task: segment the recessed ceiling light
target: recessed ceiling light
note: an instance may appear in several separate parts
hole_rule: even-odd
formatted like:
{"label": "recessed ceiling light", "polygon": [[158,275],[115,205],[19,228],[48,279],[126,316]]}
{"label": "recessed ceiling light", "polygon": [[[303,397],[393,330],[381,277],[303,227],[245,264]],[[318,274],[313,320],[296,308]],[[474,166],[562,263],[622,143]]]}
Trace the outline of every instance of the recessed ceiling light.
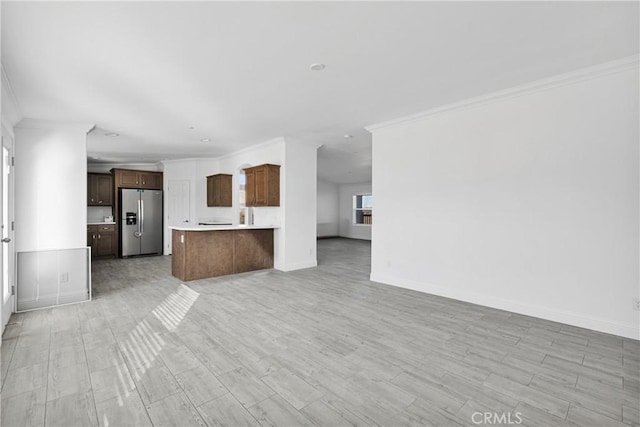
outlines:
{"label": "recessed ceiling light", "polygon": [[210,142],[211,140],[211,138],[204,138],[199,141],[203,142]]}
{"label": "recessed ceiling light", "polygon": [[186,128],[189,130],[193,130],[196,128],[194,126],[190,126]]}
{"label": "recessed ceiling light", "polygon": [[319,63],[315,63],[310,66],[310,68],[311,70],[316,71],[321,71],[325,69],[325,64]]}
{"label": "recessed ceiling light", "polygon": [[106,133],[105,136],[112,137],[117,137],[120,135],[117,133]]}
{"label": "recessed ceiling light", "polygon": [[342,136],[346,139],[352,139],[353,137],[354,136],[350,134],[346,134]]}

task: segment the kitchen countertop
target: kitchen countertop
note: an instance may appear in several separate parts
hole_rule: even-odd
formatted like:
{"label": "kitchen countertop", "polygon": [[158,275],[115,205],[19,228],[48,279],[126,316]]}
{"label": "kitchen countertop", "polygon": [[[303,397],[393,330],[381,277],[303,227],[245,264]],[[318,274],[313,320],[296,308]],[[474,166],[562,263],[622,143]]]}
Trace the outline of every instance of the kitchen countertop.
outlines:
{"label": "kitchen countertop", "polygon": [[113,222],[106,222],[102,221],[100,222],[88,222],[87,225],[114,225],[117,223]]}
{"label": "kitchen countertop", "polygon": [[183,231],[208,231],[231,230],[256,229],[277,229],[281,226],[273,225],[202,225],[200,226],[169,226],[169,229]]}

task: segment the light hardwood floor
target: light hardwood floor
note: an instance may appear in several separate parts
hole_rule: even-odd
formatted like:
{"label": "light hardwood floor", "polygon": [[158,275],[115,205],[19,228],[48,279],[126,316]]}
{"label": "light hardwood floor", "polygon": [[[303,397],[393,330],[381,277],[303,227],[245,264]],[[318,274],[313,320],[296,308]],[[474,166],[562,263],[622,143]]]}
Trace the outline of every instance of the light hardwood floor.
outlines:
{"label": "light hardwood floor", "polygon": [[188,426],[217,425],[332,426],[474,425],[488,413],[495,425],[496,420],[534,426],[639,426],[640,344],[632,340],[375,283],[369,281],[370,244],[364,241],[332,239],[318,241],[319,267],[290,273],[267,271],[182,283],[170,275],[170,257],[158,257],[94,262],[94,301],[87,303],[14,315],[4,334],[2,348],[2,426]]}

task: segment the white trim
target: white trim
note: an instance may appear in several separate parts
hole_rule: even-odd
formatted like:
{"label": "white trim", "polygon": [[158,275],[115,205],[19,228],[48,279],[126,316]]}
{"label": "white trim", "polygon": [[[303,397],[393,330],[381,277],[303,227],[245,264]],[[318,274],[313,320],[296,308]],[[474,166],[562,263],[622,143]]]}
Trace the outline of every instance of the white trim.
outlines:
{"label": "white trim", "polygon": [[8,134],[13,139],[15,139],[15,135],[14,133],[13,126],[7,118],[3,115],[1,118],[1,124],[3,128]]}
{"label": "white trim", "polygon": [[[16,97],[12,86],[3,64],[0,63],[1,84],[3,99],[6,95],[7,103],[3,102],[3,106],[7,111],[2,110],[2,121],[7,127],[13,129],[13,127],[23,116],[22,111]],[[5,122],[11,125],[9,126],[6,125]]]}
{"label": "white trim", "polygon": [[497,101],[521,96],[536,92],[600,77],[634,68],[638,68],[640,64],[640,55],[634,55],[617,60],[534,81],[507,89],[452,103],[414,114],[375,124],[364,127],[367,131],[372,132],[384,128],[396,126],[404,123],[427,118],[444,113],[483,105]]}
{"label": "white trim", "polygon": [[8,92],[9,98],[13,104],[16,110],[16,112],[20,117],[22,114],[22,112],[11,83],[6,72],[4,65],[0,61],[1,76],[4,89]]}
{"label": "white trim", "polygon": [[40,129],[49,129],[72,130],[76,130],[88,133],[96,125],[91,123],[71,122],[60,122],[45,120],[25,118],[15,125],[15,128]]}
{"label": "white trim", "polygon": [[287,264],[276,269],[281,271],[286,272],[303,269],[317,267],[317,259],[313,259],[313,260],[306,261],[293,264]]}
{"label": "white trim", "polygon": [[[113,162],[97,163],[89,162],[93,159],[89,159],[88,164],[88,169],[109,169],[137,168],[147,168],[154,167],[154,170],[148,169],[139,169],[153,172],[163,172],[159,168],[162,162],[148,163],[137,163],[117,162]],[[101,172],[94,172],[97,173],[103,173]]]}
{"label": "white trim", "polygon": [[261,143],[243,148],[233,152],[221,155],[217,157],[202,157],[190,158],[170,159],[162,160],[158,163],[174,163],[189,161],[215,161],[228,158],[233,157],[240,154],[248,152],[265,147],[278,143],[285,141],[284,137],[279,137]]}
{"label": "white trim", "polygon": [[284,143],[285,141],[284,137],[278,137],[258,144],[243,148],[239,150],[210,159],[213,160],[217,160],[229,158],[244,153],[252,151],[282,142]]}
{"label": "white trim", "polygon": [[555,309],[537,305],[532,305],[516,301],[465,291],[460,291],[429,284],[372,272],[369,280],[376,282],[426,293],[507,311],[594,330],[636,340],[640,340],[640,325],[631,323],[625,323],[589,316],[584,314]]}

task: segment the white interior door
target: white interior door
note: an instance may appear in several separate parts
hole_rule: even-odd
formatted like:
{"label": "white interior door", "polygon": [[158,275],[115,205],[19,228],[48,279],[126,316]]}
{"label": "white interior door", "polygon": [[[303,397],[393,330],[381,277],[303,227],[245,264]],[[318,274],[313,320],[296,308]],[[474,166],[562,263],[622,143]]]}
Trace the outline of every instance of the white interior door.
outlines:
{"label": "white interior door", "polygon": [[1,312],[2,332],[14,309],[14,297],[12,294],[14,283],[15,271],[15,254],[13,233],[13,175],[12,171],[13,145],[13,138],[2,127],[2,161],[0,166],[2,201],[1,217],[2,241],[0,245],[0,255],[2,259],[2,281]]}
{"label": "white interior door", "polygon": [[[168,184],[168,226],[188,226],[190,222],[190,180],[170,180]],[[171,240],[170,236],[167,243],[169,245],[169,249],[171,252]]]}

